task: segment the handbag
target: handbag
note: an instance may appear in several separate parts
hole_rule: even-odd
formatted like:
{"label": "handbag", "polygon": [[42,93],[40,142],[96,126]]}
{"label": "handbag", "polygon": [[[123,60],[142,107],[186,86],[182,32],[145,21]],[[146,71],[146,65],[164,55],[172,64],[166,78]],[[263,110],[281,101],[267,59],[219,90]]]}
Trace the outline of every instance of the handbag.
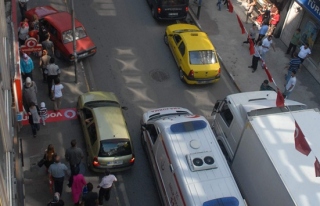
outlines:
{"label": "handbag", "polygon": [[44,158],[40,160],[37,164],[39,167],[42,167],[44,164],[46,160]]}

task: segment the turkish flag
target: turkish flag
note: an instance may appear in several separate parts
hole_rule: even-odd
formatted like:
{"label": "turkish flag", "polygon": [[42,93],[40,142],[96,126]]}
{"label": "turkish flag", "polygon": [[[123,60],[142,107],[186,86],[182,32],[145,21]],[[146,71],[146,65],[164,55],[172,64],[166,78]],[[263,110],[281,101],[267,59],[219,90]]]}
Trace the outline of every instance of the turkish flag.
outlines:
{"label": "turkish flag", "polygon": [[267,68],[265,63],[263,61],[262,66],[264,69],[267,75],[269,82],[274,82],[272,77],[268,69]]}
{"label": "turkish flag", "polygon": [[255,49],[254,44],[251,38],[247,38],[249,39],[249,43],[250,47],[249,46],[250,54],[251,55],[253,55],[255,53]]}
{"label": "turkish flag", "polygon": [[283,93],[281,93],[279,88],[277,88],[277,93],[276,106],[279,107],[284,107],[284,98],[282,94]]}
{"label": "turkish flag", "polygon": [[228,0],[228,9],[230,13],[233,13],[233,6],[230,0]]}
{"label": "turkish flag", "polygon": [[320,164],[317,158],[316,159],[316,160],[314,164],[315,169],[315,173],[316,177],[320,177]]}
{"label": "turkish flag", "polygon": [[311,151],[311,149],[306,140],[304,135],[296,121],[295,122],[295,131],[294,135],[295,139],[295,147],[298,151],[307,156],[308,156]]}
{"label": "turkish flag", "polygon": [[241,33],[244,34],[245,32],[245,30],[243,24],[238,15],[236,15],[237,17],[238,22],[241,29]]}

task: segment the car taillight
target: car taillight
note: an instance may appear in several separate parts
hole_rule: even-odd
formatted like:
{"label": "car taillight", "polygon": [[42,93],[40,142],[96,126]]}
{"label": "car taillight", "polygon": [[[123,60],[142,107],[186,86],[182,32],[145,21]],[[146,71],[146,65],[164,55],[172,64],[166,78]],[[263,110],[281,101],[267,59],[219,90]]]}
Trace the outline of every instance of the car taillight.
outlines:
{"label": "car taillight", "polygon": [[96,49],[93,49],[89,51],[89,54],[96,53]]}
{"label": "car taillight", "polygon": [[94,156],[93,161],[92,163],[94,167],[96,167],[100,166],[100,162],[99,164],[98,159],[99,158],[95,157]]}
{"label": "car taillight", "polygon": [[221,68],[219,68],[218,73],[216,76],[216,78],[220,78],[221,72]]}
{"label": "car taillight", "polygon": [[219,68],[218,72],[220,75],[221,71],[221,68]]}
{"label": "car taillight", "polygon": [[158,8],[157,11],[159,15],[161,12],[161,8]]}
{"label": "car taillight", "polygon": [[135,160],[135,156],[133,154],[132,157],[129,161],[130,164],[133,164]]}
{"label": "car taillight", "polygon": [[194,72],[195,71],[191,70],[188,75],[189,77],[190,78],[194,78]]}
{"label": "car taillight", "polygon": [[189,8],[187,7],[186,6],[185,11],[188,12]]}

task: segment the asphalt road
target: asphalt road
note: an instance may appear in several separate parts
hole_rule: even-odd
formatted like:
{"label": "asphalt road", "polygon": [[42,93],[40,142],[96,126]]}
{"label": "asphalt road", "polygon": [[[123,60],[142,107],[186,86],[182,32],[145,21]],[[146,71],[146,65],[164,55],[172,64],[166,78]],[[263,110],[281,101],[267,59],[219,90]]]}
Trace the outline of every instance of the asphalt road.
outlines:
{"label": "asphalt road", "polygon": [[[124,113],[135,150],[136,160],[134,167],[130,170],[115,174],[118,179],[116,186],[112,192],[112,196],[108,205],[157,206],[160,202],[155,183],[146,157],[140,144],[140,120],[142,113],[150,109],[169,106],[179,106],[184,107],[197,114],[204,115],[210,120],[211,111],[215,101],[223,98],[228,94],[237,92],[236,88],[224,69],[222,67],[222,78],[218,83],[209,85],[186,85],[179,80],[177,67],[168,47],[164,44],[163,37],[166,26],[176,22],[158,22],[153,19],[146,1],[102,0],[75,0],[76,17],[84,24],[88,34],[93,40],[98,48],[97,54],[79,63],[80,67],[84,69],[90,90],[99,90],[115,92],[123,106],[129,107]],[[79,123],[74,120],[67,123],[61,128],[56,140],[57,144],[68,146],[71,139],[76,137],[81,147],[85,148]],[[31,1],[28,8],[49,4],[60,10],[67,10],[63,0],[52,3],[46,0],[44,1]],[[101,175],[85,170],[85,179],[97,185]],[[26,151],[29,156],[44,150],[45,146],[53,141],[49,140],[38,145],[39,151]],[[63,106],[74,107],[75,99],[69,99],[66,94],[66,100]],[[44,171],[38,171],[24,172],[30,179]],[[66,64],[64,74],[72,74],[72,68]],[[71,82],[68,87],[69,92],[80,92],[72,87]],[[34,202],[39,198],[34,190]],[[32,140],[26,140],[26,145],[33,144]],[[65,200],[70,201],[69,195],[64,195]],[[63,154],[65,149],[61,148],[57,151]],[[46,177],[38,183],[44,184]],[[72,82],[72,75],[66,81]],[[30,201],[28,205],[37,205]],[[67,193],[71,192],[67,188]]]}

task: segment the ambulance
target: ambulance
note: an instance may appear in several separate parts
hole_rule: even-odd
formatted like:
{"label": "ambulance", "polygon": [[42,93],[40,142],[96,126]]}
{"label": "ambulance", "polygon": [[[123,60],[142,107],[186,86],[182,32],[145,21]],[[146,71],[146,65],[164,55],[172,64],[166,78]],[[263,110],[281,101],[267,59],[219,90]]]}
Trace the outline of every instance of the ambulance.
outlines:
{"label": "ambulance", "polygon": [[141,121],[141,142],[151,166],[158,188],[159,193],[162,201],[162,205],[171,206],[216,206],[220,205],[229,206],[242,206],[246,204],[242,197],[224,156],[213,133],[207,120],[202,116],[192,114],[189,110],[179,107],[167,107],[151,110],[143,114]]}

